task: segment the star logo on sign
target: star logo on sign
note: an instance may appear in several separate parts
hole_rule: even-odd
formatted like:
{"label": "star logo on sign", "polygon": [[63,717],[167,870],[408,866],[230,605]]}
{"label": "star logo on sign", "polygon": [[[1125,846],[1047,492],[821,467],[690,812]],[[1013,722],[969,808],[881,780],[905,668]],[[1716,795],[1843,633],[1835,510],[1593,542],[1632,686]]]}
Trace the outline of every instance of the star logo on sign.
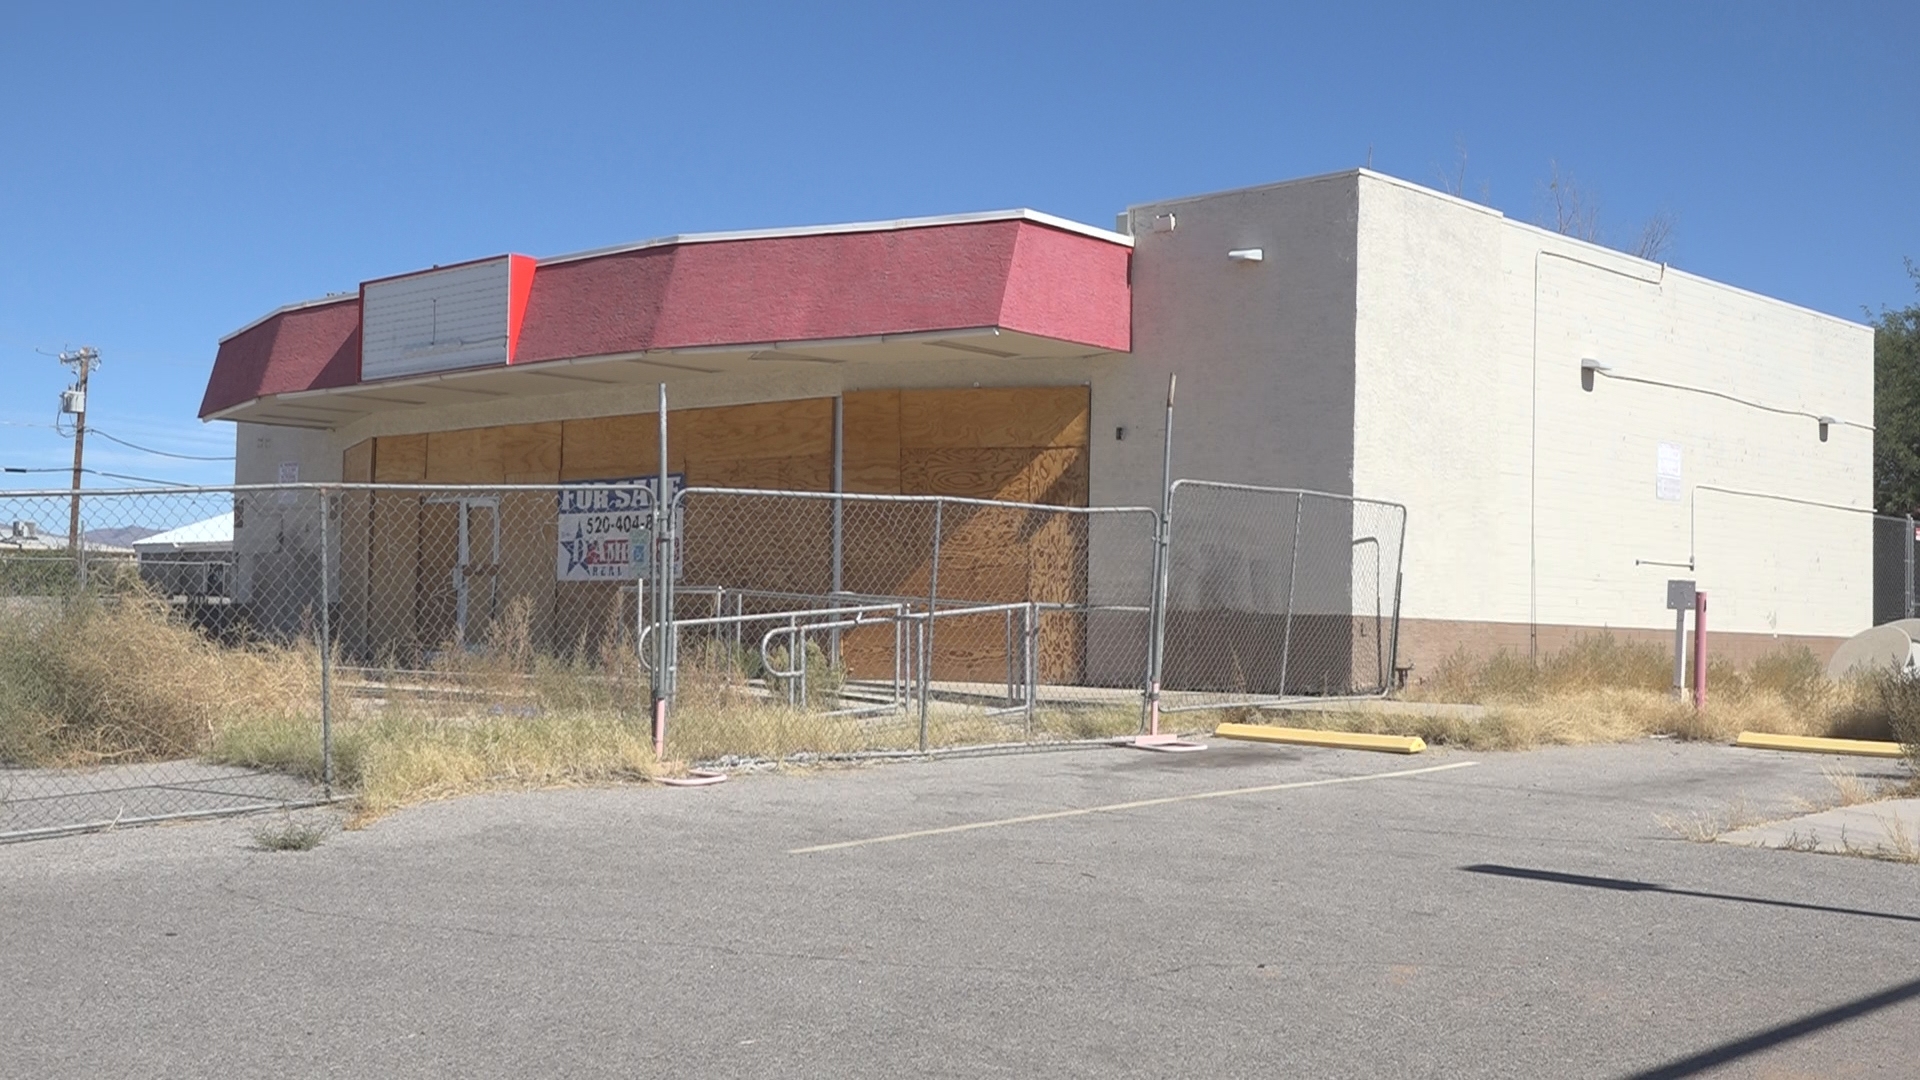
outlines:
{"label": "star logo on sign", "polygon": [[585,539],[582,526],[576,524],[572,538],[561,540],[561,547],[567,557],[567,572],[570,573],[587,565],[586,555],[591,543]]}

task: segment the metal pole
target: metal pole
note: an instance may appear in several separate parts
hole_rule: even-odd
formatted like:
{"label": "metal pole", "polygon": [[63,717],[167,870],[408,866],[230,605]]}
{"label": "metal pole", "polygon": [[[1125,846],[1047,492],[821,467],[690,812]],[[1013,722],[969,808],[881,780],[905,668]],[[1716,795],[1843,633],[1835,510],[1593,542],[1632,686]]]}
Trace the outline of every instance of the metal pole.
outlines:
{"label": "metal pole", "polygon": [[1153,578],[1149,609],[1148,671],[1144,697],[1144,725],[1150,735],[1159,735],[1160,704],[1166,631],[1172,501],[1172,436],[1177,378],[1176,374],[1169,376],[1163,443],[1162,495],[1159,519],[1156,523],[1155,547],[1152,572]]}
{"label": "metal pole", "polygon": [[927,649],[928,645],[928,633],[931,623],[931,618],[923,618],[917,628],[918,644],[919,711],[918,748],[924,754],[929,747],[927,685],[930,678],[930,666]]}
{"label": "metal pole", "polygon": [[1694,608],[1695,614],[1693,660],[1694,667],[1693,690],[1693,704],[1696,712],[1704,710],[1707,694],[1707,674],[1706,669],[1707,649],[1706,626],[1707,595],[1703,592],[1696,592]]}
{"label": "metal pole", "polygon": [[1401,607],[1401,595],[1404,585],[1404,575],[1397,571],[1396,578],[1396,591],[1392,619],[1392,640],[1388,652],[1388,671],[1387,678],[1389,690],[1396,689],[1396,682],[1398,675],[1397,650]]}
{"label": "metal pole", "polygon": [[672,572],[664,563],[671,554],[664,538],[670,518],[667,443],[667,389],[663,381],[658,387],[658,449],[659,485],[652,501],[654,605],[655,609],[653,669],[651,683],[651,734],[656,758],[664,757],[665,728],[669,690],[668,664],[671,611],[667,587]]}
{"label": "metal pole", "polygon": [[1684,608],[1677,608],[1675,613],[1676,623],[1674,638],[1674,677],[1673,685],[1675,698],[1684,697],[1686,684],[1685,671],[1685,636],[1686,612]]}
{"label": "metal pole", "polygon": [[1903,596],[1908,619],[1914,618],[1914,540],[1920,540],[1920,536],[1914,536],[1914,515],[1907,514],[1907,588],[1900,593]]}
{"label": "metal pole", "polygon": [[1004,703],[1011,705],[1017,703],[1015,684],[1015,655],[1013,646],[1012,609],[1008,609],[1003,614],[1003,654],[1005,661],[1006,694]]}
{"label": "metal pole", "polygon": [[[836,394],[833,399],[832,422],[832,490],[837,496],[844,492],[844,395]],[[843,589],[843,500],[837,497],[832,501],[831,566],[831,594],[837,598]],[[841,631],[836,628],[829,633],[829,663],[838,667],[841,657]]]}
{"label": "metal pole", "polygon": [[1023,610],[1022,647],[1022,662],[1024,670],[1025,692],[1025,719],[1027,740],[1031,741],[1033,736],[1037,693],[1037,650],[1038,620],[1034,603],[1030,600]]}
{"label": "metal pole", "polygon": [[320,703],[322,770],[323,787],[328,798],[332,795],[333,775],[330,694],[331,666],[330,583],[331,573],[330,540],[330,496],[324,488],[316,492],[320,501],[319,514],[320,600],[319,609],[320,647]]}
{"label": "metal pole", "polygon": [[932,676],[932,652],[934,641],[934,614],[937,608],[939,566],[942,537],[944,500],[936,500],[928,600],[928,611],[923,633],[922,654],[922,666],[923,676],[920,687],[920,725],[919,742],[922,753],[928,749],[928,734],[929,686]]}
{"label": "metal pole", "polygon": [[1289,569],[1285,616],[1283,630],[1283,647],[1279,689],[1280,696],[1285,696],[1288,691],[1287,677],[1290,657],[1290,643],[1295,597],[1295,587],[1301,524],[1305,495],[1296,494],[1296,513]]}

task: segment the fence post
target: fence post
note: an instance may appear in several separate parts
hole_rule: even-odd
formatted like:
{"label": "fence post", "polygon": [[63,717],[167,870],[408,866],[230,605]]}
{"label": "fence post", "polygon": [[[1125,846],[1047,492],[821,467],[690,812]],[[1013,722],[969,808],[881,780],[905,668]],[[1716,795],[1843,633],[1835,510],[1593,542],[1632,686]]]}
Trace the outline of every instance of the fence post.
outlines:
{"label": "fence post", "polygon": [[[844,543],[843,500],[836,496],[832,504],[831,541],[831,569],[830,592],[834,598],[832,606],[838,608],[839,595],[843,590]],[[844,492],[844,395],[836,394],[833,399],[832,422],[832,488],[837,496]],[[841,662],[841,631],[837,627],[830,633],[828,662],[831,667],[838,667]]]}
{"label": "fence post", "polygon": [[668,439],[667,389],[663,381],[658,388],[658,486],[652,500],[654,601],[655,607],[655,635],[651,692],[651,735],[656,759],[664,757],[666,715],[670,690],[669,666],[672,613],[670,592],[671,568],[667,561],[671,558],[671,546],[667,536],[671,523]]}
{"label": "fence post", "polygon": [[936,500],[928,601],[928,612],[923,633],[922,654],[922,678],[920,688],[919,715],[919,750],[924,753],[928,750],[929,685],[932,678],[932,652],[934,641],[934,615],[937,608],[939,565],[942,540],[944,500]]}
{"label": "fence post", "polygon": [[1283,698],[1287,693],[1287,679],[1290,655],[1290,643],[1295,595],[1295,586],[1302,517],[1305,494],[1296,493],[1296,513],[1290,558],[1285,615],[1283,631],[1283,646],[1279,688],[1279,693]]}
{"label": "fence post", "polygon": [[1159,735],[1160,703],[1163,675],[1173,494],[1172,465],[1172,431],[1177,374],[1171,374],[1169,380],[1163,441],[1163,464],[1160,512],[1155,523],[1152,594],[1149,604],[1147,676],[1144,692],[1142,725],[1149,735]]}
{"label": "fence post", "polygon": [[1023,680],[1025,684],[1025,716],[1026,738],[1029,743],[1033,739],[1037,692],[1037,647],[1039,620],[1035,603],[1030,600],[1023,610],[1022,649]]}
{"label": "fence post", "polygon": [[1915,592],[1915,546],[1917,538],[1915,518],[1910,514],[1905,517],[1904,572],[1903,609],[1905,618],[1914,618],[1916,613]]}
{"label": "fence post", "polygon": [[316,493],[319,500],[320,597],[319,608],[320,694],[322,777],[325,794],[332,797],[333,769],[330,696],[331,666],[331,631],[330,620],[331,578],[330,491],[321,487]]}

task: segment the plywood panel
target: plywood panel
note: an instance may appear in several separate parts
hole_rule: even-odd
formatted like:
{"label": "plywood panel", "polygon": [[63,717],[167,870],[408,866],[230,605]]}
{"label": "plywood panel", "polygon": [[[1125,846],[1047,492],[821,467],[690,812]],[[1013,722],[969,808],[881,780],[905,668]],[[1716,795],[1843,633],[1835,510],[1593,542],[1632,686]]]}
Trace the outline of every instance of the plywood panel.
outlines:
{"label": "plywood panel", "polygon": [[1032,458],[1032,451],[1020,449],[908,449],[902,451],[901,486],[903,494],[943,495],[1012,501],[1026,501],[1028,492],[1024,473]]}
{"label": "plywood panel", "polygon": [[[507,492],[501,496],[502,561],[499,573],[500,614],[507,614],[516,602],[528,605],[533,642],[565,646],[567,641],[555,640],[554,629],[556,536],[557,524],[555,496],[548,492]],[[471,516],[477,555],[490,549],[491,539],[484,531],[490,525],[485,511],[475,511]],[[557,423],[551,436],[556,470],[559,434]]]}
{"label": "plywood panel", "polygon": [[831,459],[832,401],[828,397],[677,411],[669,411],[669,444],[683,444],[691,469],[699,464],[737,460],[811,456]]}
{"label": "plywood panel", "polygon": [[890,680],[895,677],[898,658],[902,650],[897,639],[894,624],[882,624],[845,631],[841,638],[841,659],[851,677],[864,680]]}
{"label": "plywood panel", "polygon": [[[420,544],[419,520],[420,500],[416,493],[375,492],[370,499],[370,522],[368,586],[368,648],[374,656],[407,659],[414,643]],[[385,437],[376,451],[376,467],[384,455]]]}
{"label": "plywood panel", "polygon": [[429,433],[428,438],[426,479],[432,484],[486,484],[503,482],[504,476],[501,452],[503,428],[475,428]]}
{"label": "plywood panel", "polygon": [[1090,495],[1087,451],[1084,447],[1036,450],[1025,471],[1026,501],[1054,506],[1087,507]]}
{"label": "plywood panel", "polygon": [[[624,479],[658,473],[658,430],[657,413],[639,414],[563,421],[560,480]],[[670,465],[673,471],[684,471],[684,459],[679,448],[670,446]]]}
{"label": "plywood panel", "polygon": [[939,620],[934,631],[933,656],[934,678],[938,681],[963,681],[1002,686],[1006,683],[1009,652],[1008,632],[1011,627],[1017,657],[1017,643],[1020,630],[1020,615],[996,612],[974,616],[959,616]]}
{"label": "plywood panel", "polygon": [[342,481],[349,483],[364,483],[371,482],[373,478],[373,463],[374,439],[366,439],[348,448],[342,454]]}
{"label": "plywood panel", "polygon": [[418,646],[431,649],[453,644],[455,621],[455,595],[451,571],[456,562],[458,517],[456,505],[443,503],[423,503],[419,508],[415,605],[415,641]]}
{"label": "plywood panel", "polygon": [[374,480],[380,483],[422,483],[427,477],[427,435],[422,435],[381,436],[375,442],[374,463]]}
{"label": "plywood panel", "polygon": [[499,428],[499,455],[502,480],[508,483],[555,483],[559,480],[563,433],[561,422],[549,422]]}
{"label": "plywood panel", "polygon": [[1044,602],[1079,603],[1086,598],[1087,546],[1085,518],[1057,516],[1043,523],[1029,539],[1026,549],[1030,556],[1031,576],[1027,585],[1028,598]]}
{"label": "plywood panel", "polygon": [[900,391],[862,391],[843,395],[843,490],[856,493],[901,494],[900,433]]}
{"label": "plywood panel", "polygon": [[721,460],[706,460],[695,457],[690,453],[686,473],[690,486],[827,492],[831,487],[831,462],[822,456]]}
{"label": "plywood panel", "polygon": [[903,451],[965,448],[1074,447],[1087,445],[1090,390],[1084,387],[929,390],[900,391],[900,437]]}

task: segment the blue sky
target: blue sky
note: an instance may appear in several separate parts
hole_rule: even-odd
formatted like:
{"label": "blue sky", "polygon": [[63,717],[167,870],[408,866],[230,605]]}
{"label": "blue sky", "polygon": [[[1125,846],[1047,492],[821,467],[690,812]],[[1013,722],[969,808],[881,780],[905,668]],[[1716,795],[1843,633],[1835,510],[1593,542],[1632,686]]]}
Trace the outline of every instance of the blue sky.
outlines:
{"label": "blue sky", "polygon": [[[71,445],[49,426],[66,374],[49,354],[82,343],[102,350],[89,422],[129,441],[184,454],[231,454],[232,426],[194,418],[218,338],[280,304],[352,288],[366,278],[505,251],[547,255],[666,234],[1028,206],[1104,226],[1127,204],[1362,165],[1438,187],[1466,152],[1467,193],[1531,221],[1552,160],[1598,202],[1604,238],[1626,242],[1657,211],[1678,219],[1671,261],[1685,269],[1846,317],[1916,299],[1901,259],[1920,256],[1919,4],[1905,3],[1485,4],[928,4],[704,4],[7,4],[0,8],[0,466],[49,468],[69,462]],[[106,471],[199,483],[231,479],[229,465],[164,458],[90,439],[88,464]]]}

